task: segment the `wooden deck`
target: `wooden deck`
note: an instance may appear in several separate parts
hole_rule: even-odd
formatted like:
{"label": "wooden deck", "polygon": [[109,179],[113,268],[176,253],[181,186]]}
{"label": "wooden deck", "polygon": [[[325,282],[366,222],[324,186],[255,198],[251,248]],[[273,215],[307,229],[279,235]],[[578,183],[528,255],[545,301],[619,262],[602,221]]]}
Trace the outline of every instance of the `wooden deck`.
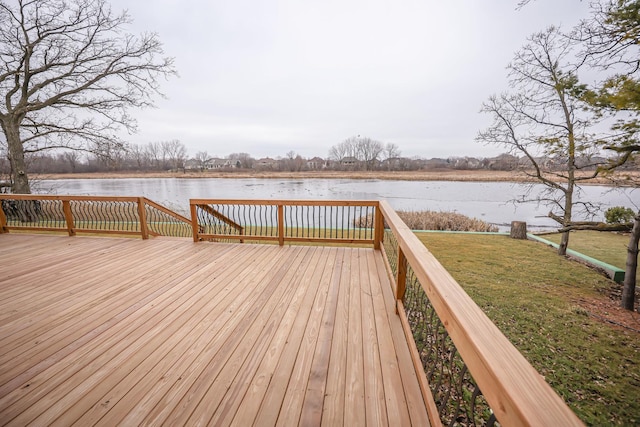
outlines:
{"label": "wooden deck", "polygon": [[395,425],[429,425],[425,408],[380,253],[372,249],[209,243],[194,243],[187,239],[159,238],[150,240],[1,234],[0,245],[0,425],[198,425]]}

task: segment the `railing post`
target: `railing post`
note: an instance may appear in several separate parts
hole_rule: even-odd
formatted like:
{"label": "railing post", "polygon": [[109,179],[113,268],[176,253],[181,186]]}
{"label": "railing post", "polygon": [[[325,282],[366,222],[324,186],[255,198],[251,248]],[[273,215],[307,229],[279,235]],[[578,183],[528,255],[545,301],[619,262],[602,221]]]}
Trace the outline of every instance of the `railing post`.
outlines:
{"label": "railing post", "polygon": [[0,233],[8,233],[7,224],[7,219],[2,206],[0,203]]}
{"label": "railing post", "polygon": [[138,210],[142,239],[149,239],[148,225],[147,227],[146,215],[145,202],[143,197],[138,197]]}
{"label": "railing post", "polygon": [[[396,280],[396,301],[402,301],[406,290],[406,285],[407,263],[406,258],[404,254],[400,245],[398,245],[397,275]],[[396,314],[400,313],[399,312],[397,302],[396,304]]]}
{"label": "railing post", "polygon": [[381,243],[383,239],[384,233],[384,220],[382,212],[378,202],[375,208],[374,233],[374,250],[381,250]]}
{"label": "railing post", "polygon": [[73,215],[70,204],[70,200],[64,200],[62,201],[63,205],[63,210],[69,236],[74,236],[76,235],[74,222]]}
{"label": "railing post", "polygon": [[192,223],[193,238],[194,242],[198,242],[200,240],[199,235],[199,230],[196,205],[190,201],[191,225]]}
{"label": "railing post", "polygon": [[284,222],[284,208],[283,204],[278,204],[278,231],[279,245],[282,246],[284,245],[284,229],[285,231]]}

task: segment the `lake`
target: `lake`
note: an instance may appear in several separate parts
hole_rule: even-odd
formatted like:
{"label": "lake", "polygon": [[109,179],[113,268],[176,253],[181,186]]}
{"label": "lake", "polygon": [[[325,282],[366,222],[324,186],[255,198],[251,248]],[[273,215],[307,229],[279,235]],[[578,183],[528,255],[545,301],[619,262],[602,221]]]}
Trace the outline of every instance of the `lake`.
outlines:
{"label": "lake", "polygon": [[[176,178],[133,178],[129,179],[86,179],[46,180],[37,182],[36,192],[55,194],[143,196],[183,213],[188,212],[188,199],[193,198],[257,199],[316,199],[387,200],[396,210],[420,210],[453,211],[498,225],[502,231],[507,230],[511,221],[526,221],[530,229],[543,229],[555,227],[555,223],[545,216],[550,208],[533,202],[513,203],[530,189],[532,196],[544,188],[540,185],[499,182],[470,182],[328,179],[294,179]],[[640,204],[640,191],[629,188],[618,191],[606,186],[584,186],[578,199],[593,201],[601,204],[604,210],[612,206],[625,206],[634,208],[634,204]],[[595,219],[603,219],[602,211]]]}

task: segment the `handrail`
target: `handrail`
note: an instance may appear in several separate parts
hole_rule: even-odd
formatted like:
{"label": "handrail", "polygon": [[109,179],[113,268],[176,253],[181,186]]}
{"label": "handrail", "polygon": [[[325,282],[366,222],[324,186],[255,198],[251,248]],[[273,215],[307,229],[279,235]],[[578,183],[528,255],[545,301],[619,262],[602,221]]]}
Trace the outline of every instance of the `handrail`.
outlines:
{"label": "handrail", "polygon": [[191,220],[165,207],[145,197],[144,199],[144,203],[149,206],[153,207],[165,213],[170,216],[174,217],[176,219],[189,225],[191,225]]}
{"label": "handrail", "polygon": [[78,195],[57,195],[35,194],[0,194],[0,199],[27,200],[48,200],[71,201],[107,201],[130,202],[137,202],[140,197],[132,196],[100,196]]}
{"label": "handrail", "polygon": [[[0,194],[0,232],[5,233],[11,230],[40,231],[66,231],[70,237],[80,233],[115,234],[124,235],[140,235],[144,240],[150,235],[158,236],[160,235],[190,237],[191,229],[191,220],[159,204],[144,197],[120,196],[88,196],[25,194]],[[11,212],[4,212],[7,207]],[[35,203],[25,203],[30,201]]]}
{"label": "handrail", "polygon": [[377,207],[379,202],[375,200],[339,200],[299,199],[295,200],[275,199],[190,199],[190,204],[208,204],[212,202],[223,204],[236,204],[240,203],[248,205],[269,205],[276,206],[280,205],[297,206],[306,206],[310,205],[323,206],[370,206]]}
{"label": "handrail", "polygon": [[[450,348],[443,349],[449,364],[438,368],[441,372],[459,369],[461,382],[470,374],[474,392],[463,391],[475,401],[481,397],[487,402],[490,423],[496,418],[502,425],[583,425],[580,420],[467,294],[404,223],[386,201],[258,200],[190,199],[191,220],[143,197],[28,195],[1,194],[0,199],[0,233],[16,229],[61,231],[73,235],[79,232],[134,234],[147,238],[149,234],[162,234],[163,229],[156,222],[167,223],[156,211],[175,220],[169,227],[175,228],[177,224],[192,231],[194,240],[219,239],[258,241],[267,240],[277,241],[281,246],[285,241],[310,242],[367,243],[378,249],[384,243],[383,255],[394,289],[396,305],[432,424],[441,425],[442,409],[449,403],[431,388],[440,386],[427,378],[434,370],[423,362],[423,351],[418,351],[418,340],[440,349],[452,343]],[[41,204],[14,205],[8,216],[5,211],[5,200],[48,202]],[[433,324],[416,332],[415,323],[431,317],[435,318]],[[99,229],[91,225],[102,219],[117,225],[113,228]],[[369,218],[361,228],[355,226],[354,218],[359,215]],[[427,311],[414,302],[417,293],[426,300]],[[81,228],[86,216],[95,220],[86,228]],[[73,207],[85,203],[92,208],[82,211]],[[338,236],[340,227],[347,228],[347,236]],[[20,208],[25,211],[22,219],[28,220],[22,224]],[[454,356],[461,358],[459,365]]]}
{"label": "handrail", "polygon": [[239,231],[242,235],[243,227],[221,213],[207,205],[201,204],[197,204],[198,207],[204,210],[209,214],[213,216]]}
{"label": "handrail", "polygon": [[[504,425],[557,425],[570,426],[584,425],[565,403],[484,313],[404,223],[386,201],[380,201],[380,208],[386,223],[394,235],[398,246],[398,276],[403,275],[401,266],[405,261],[413,272],[468,369],[482,392],[498,421]],[[397,286],[396,295],[399,311],[404,315],[403,296],[404,291]],[[417,372],[424,374],[422,363],[414,357]],[[413,342],[410,330],[406,340]],[[400,276],[398,283],[406,278]],[[426,377],[421,380],[426,385]],[[432,393],[423,389],[423,393]],[[403,323],[407,323],[405,316]]]}
{"label": "handrail", "polygon": [[356,227],[356,221],[360,216],[374,215],[378,206],[378,201],[336,200],[253,200],[229,199],[191,199],[190,204],[194,241],[206,240],[251,241],[272,241],[282,245],[287,241],[292,242],[358,244],[371,244],[379,248],[382,234],[375,226]]}

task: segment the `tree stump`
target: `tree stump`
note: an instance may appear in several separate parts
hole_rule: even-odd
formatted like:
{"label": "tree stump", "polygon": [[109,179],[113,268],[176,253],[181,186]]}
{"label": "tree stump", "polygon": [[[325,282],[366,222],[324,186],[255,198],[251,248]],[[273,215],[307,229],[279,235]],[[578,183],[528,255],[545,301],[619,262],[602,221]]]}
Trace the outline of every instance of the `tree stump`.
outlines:
{"label": "tree stump", "polygon": [[511,238],[516,239],[527,239],[527,227],[526,222],[516,221],[512,221],[511,223],[510,236]]}

